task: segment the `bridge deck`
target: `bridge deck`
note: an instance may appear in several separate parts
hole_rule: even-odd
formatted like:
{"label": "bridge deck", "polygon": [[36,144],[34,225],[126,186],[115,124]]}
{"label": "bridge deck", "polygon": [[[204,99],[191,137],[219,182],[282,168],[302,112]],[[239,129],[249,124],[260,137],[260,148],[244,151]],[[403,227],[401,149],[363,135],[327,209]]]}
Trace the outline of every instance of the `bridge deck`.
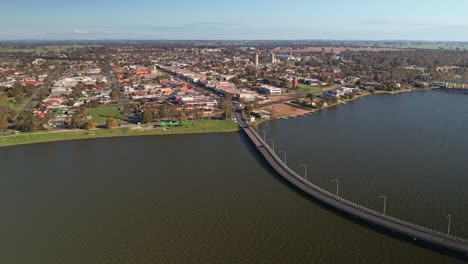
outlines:
{"label": "bridge deck", "polygon": [[[242,122],[240,124],[243,130],[265,159],[277,173],[298,188],[316,199],[337,209],[366,221],[377,225],[391,231],[397,232],[412,238],[418,239],[427,243],[438,246],[468,255],[468,241],[464,239],[452,236],[404,221],[388,216],[351,202],[326,191],[312,184],[287,167],[268,145],[264,142],[254,129]],[[241,120],[240,114],[237,119]]]}

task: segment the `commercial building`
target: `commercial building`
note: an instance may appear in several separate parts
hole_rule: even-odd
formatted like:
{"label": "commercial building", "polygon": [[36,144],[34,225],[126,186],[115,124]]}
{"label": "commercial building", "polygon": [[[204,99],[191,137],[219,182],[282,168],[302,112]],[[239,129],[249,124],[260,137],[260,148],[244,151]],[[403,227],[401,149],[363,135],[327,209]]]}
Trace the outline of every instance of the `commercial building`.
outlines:
{"label": "commercial building", "polygon": [[265,94],[270,95],[281,95],[282,93],[282,92],[281,88],[279,88],[271,86],[266,85],[262,85],[261,89]]}

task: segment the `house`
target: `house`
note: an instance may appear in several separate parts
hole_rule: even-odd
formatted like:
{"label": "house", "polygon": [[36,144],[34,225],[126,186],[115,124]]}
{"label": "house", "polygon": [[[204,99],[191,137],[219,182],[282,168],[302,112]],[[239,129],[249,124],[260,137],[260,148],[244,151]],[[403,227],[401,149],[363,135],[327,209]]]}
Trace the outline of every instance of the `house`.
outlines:
{"label": "house", "polygon": [[138,75],[143,75],[147,74],[151,72],[151,69],[150,68],[146,68],[142,67],[143,68],[137,68],[135,73]]}
{"label": "house", "polygon": [[338,96],[346,95],[359,92],[359,89],[350,87],[341,87],[336,90]]}
{"label": "house", "polygon": [[259,97],[259,95],[258,93],[254,91],[249,91],[243,90],[238,94],[237,95],[237,99],[242,99],[246,102],[252,102],[256,99],[255,98]]}
{"label": "house", "polygon": [[250,113],[256,117],[264,119],[270,119],[272,115],[272,114],[264,110],[255,110],[257,111],[253,111]]}
{"label": "house", "polygon": [[279,88],[271,86],[266,85],[262,85],[261,89],[262,91],[263,92],[268,95],[281,95],[282,93],[282,92],[281,88]]}

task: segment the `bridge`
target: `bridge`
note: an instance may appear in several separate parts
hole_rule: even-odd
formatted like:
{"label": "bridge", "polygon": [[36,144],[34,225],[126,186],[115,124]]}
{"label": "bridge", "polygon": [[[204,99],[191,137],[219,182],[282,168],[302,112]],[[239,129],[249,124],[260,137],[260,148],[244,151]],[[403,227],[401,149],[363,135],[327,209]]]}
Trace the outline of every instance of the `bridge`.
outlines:
{"label": "bridge", "polygon": [[257,131],[247,124],[242,117],[241,113],[237,112],[236,115],[239,125],[253,144],[254,144],[258,151],[275,171],[282,177],[294,186],[319,201],[349,215],[353,216],[389,231],[398,233],[409,238],[422,241],[430,245],[434,246],[464,255],[464,257],[468,257],[468,240],[454,236],[411,223],[370,209],[345,199],[329,192],[313,184],[299,175],[285,164],[258,134]]}

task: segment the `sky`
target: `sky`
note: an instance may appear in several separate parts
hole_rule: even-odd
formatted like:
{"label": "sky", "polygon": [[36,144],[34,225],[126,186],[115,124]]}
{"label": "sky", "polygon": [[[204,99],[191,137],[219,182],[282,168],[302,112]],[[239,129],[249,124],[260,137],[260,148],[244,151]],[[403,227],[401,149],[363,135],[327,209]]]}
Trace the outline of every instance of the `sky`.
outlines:
{"label": "sky", "polygon": [[41,40],[120,39],[223,40],[335,39],[340,40],[419,40],[468,41],[468,1],[464,0],[326,0],[321,1],[311,0],[236,0],[232,1],[216,0],[171,0],[167,1],[155,0],[140,0],[136,1],[122,0],[0,0],[0,40],[37,39]]}

